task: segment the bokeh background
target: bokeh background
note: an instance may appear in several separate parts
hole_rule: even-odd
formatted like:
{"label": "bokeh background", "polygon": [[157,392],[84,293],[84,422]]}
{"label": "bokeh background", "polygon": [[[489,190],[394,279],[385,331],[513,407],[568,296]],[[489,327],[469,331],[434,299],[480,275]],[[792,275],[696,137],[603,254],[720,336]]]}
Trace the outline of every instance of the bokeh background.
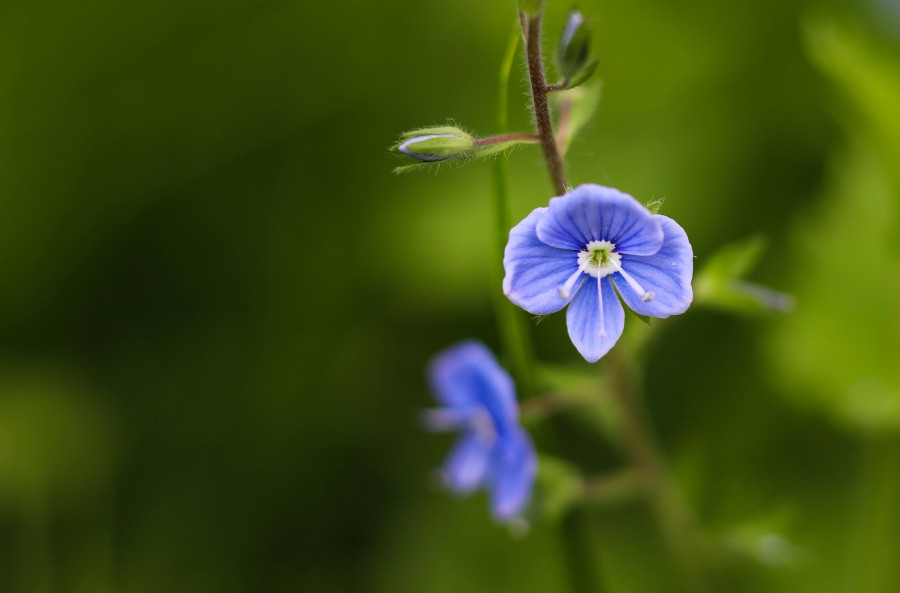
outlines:
{"label": "bokeh background", "polygon": [[[433,475],[453,439],[421,432],[415,415],[431,403],[423,373],[429,356],[457,340],[475,336],[497,349],[490,163],[394,177],[387,149],[402,130],[454,121],[484,136],[494,133],[497,70],[515,22],[513,1],[224,0],[220,1],[4,0],[0,4],[0,592],[517,592],[565,590],[563,547],[554,523],[538,520],[523,538],[492,522],[483,495],[459,501],[441,490]],[[676,480],[703,528],[743,550],[720,574],[722,591],[889,593],[900,589],[900,56],[900,6],[895,0],[847,1],[589,0],[579,7],[594,18],[603,94],[596,119],[569,151],[569,181],[611,184],[645,201],[659,197],[692,238],[698,270],[724,245],[762,234],[769,245],[751,280],[795,295],[794,312],[750,317],[702,306],[656,326],[644,373],[647,403]],[[612,592],[678,591],[668,554],[644,504],[634,502],[585,514],[597,572]],[[510,155],[517,217],[546,202],[552,192],[537,149]],[[593,472],[622,466],[622,453],[579,423],[577,416],[562,419],[568,451]],[[585,366],[566,338],[562,316],[552,316],[533,329],[538,353],[555,364]],[[524,72],[518,59],[511,84],[512,128],[528,130]],[[569,5],[548,0],[547,45],[555,39]]]}

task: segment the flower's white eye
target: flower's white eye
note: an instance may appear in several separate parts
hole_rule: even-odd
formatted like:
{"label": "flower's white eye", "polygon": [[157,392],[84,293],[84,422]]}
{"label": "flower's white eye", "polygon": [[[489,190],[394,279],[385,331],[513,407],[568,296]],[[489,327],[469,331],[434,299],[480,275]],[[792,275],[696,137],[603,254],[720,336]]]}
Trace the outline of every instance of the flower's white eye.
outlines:
{"label": "flower's white eye", "polygon": [[578,253],[578,261],[579,267],[586,273],[598,278],[601,278],[617,271],[619,262],[621,261],[621,255],[615,251],[615,244],[605,240],[599,241],[594,240],[588,243],[584,249]]}

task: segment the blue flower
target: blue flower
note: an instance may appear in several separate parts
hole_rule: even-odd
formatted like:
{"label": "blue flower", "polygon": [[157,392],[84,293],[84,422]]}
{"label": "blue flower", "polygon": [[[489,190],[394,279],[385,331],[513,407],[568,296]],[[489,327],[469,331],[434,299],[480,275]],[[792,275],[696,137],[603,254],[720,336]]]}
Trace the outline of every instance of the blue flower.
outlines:
{"label": "blue flower", "polygon": [[510,377],[498,364],[488,349],[479,342],[467,341],[453,346],[435,357],[429,368],[429,379],[436,398],[443,407],[425,412],[426,427],[435,430],[460,430],[462,434],[445,462],[442,473],[447,487],[456,493],[467,494],[480,487],[489,489],[493,514],[498,520],[508,520],[518,516],[530,499],[537,465],[536,454],[530,438],[518,423],[518,408],[515,397],[515,387]]}
{"label": "blue flower", "polygon": [[636,313],[661,318],[685,312],[692,301],[693,252],[684,230],[669,217],[653,214],[632,197],[612,188],[587,183],[562,196],[551,199],[548,207],[538,208],[512,229],[504,256],[505,275],[503,289],[508,298],[516,305],[535,315],[554,313],[568,304],[567,319],[568,331],[573,344],[587,361],[594,362],[606,354],[621,336],[624,326],[624,310],[617,294]]}

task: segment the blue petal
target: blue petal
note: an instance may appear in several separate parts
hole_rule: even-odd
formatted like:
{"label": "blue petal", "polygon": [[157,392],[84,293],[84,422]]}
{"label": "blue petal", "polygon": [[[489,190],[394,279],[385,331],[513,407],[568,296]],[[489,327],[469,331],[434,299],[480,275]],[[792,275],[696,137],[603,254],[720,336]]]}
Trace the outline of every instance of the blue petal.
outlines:
{"label": "blue petal", "polygon": [[475,413],[480,409],[487,409],[496,428],[501,433],[510,425],[516,423],[518,416],[514,384],[508,373],[497,363],[492,354],[482,343],[474,341],[465,341],[447,349],[433,359],[429,369],[429,378],[432,389],[439,401],[448,407],[470,409]]}
{"label": "blue petal", "polygon": [[624,310],[616,295],[611,283],[602,278],[598,280],[602,288],[603,310],[603,325],[607,336],[601,337],[601,325],[597,282],[593,279],[585,284],[573,299],[567,310],[567,321],[569,336],[576,348],[588,362],[595,362],[608,352],[622,334],[624,326]]}
{"label": "blue petal", "polygon": [[533,314],[542,315],[559,311],[570,301],[585,277],[580,278],[572,288],[568,298],[559,297],[559,289],[578,268],[577,253],[570,250],[560,249],[546,245],[538,239],[535,228],[547,212],[548,208],[537,208],[510,231],[510,237],[505,250],[503,263],[506,274],[503,281],[503,291],[513,303]]}
{"label": "blue petal", "polygon": [[495,448],[491,474],[491,505],[494,516],[501,520],[512,518],[521,512],[530,499],[537,467],[537,459],[534,447],[526,432],[517,428],[501,445]]}
{"label": "blue petal", "polygon": [[634,198],[613,188],[591,184],[580,186],[564,196],[551,199],[547,213],[538,223],[536,231],[540,241],[554,247],[580,251],[590,242],[596,240],[606,240],[616,245],[616,251],[624,254],[651,255],[660,249],[663,239],[663,232],[654,216]]}
{"label": "blue petal", "polygon": [[645,290],[655,292],[655,297],[649,302],[643,302],[640,297],[617,272],[611,276],[624,300],[630,308],[640,314],[661,318],[685,312],[691,303],[693,296],[691,284],[693,269],[693,251],[685,232],[676,222],[666,216],[656,215],[664,231],[664,243],[655,255],[644,257],[624,255],[621,262],[623,269],[635,279]]}
{"label": "blue petal", "polygon": [[456,492],[462,494],[470,493],[484,482],[489,465],[491,449],[489,442],[474,433],[466,433],[459,440],[450,453],[444,465],[444,476],[447,487]]}

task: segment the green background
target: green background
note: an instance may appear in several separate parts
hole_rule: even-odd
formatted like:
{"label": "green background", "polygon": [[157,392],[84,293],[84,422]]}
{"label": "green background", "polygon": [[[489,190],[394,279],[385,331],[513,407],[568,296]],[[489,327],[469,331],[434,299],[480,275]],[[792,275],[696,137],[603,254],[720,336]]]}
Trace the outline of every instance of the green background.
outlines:
{"label": "green background", "polygon": [[[499,348],[491,304],[496,291],[490,163],[394,177],[388,148],[402,130],[454,121],[480,135],[494,134],[498,68],[516,21],[513,1],[220,1],[4,0],[0,5],[0,592],[516,592],[565,590],[563,550],[555,524],[541,520],[522,538],[491,522],[483,495],[457,501],[432,478],[453,439],[420,431],[417,412],[432,404],[423,375],[429,357],[457,340],[473,337]],[[677,482],[704,529],[730,542],[734,557],[718,572],[716,590],[875,593],[900,589],[900,219],[900,11],[896,2],[596,0],[579,5],[593,19],[604,95],[594,122],[569,150],[569,182],[613,185],[645,201],[665,196],[664,213],[678,220],[692,239],[698,270],[724,245],[763,233],[769,246],[750,279],[794,294],[797,308],[790,315],[742,316],[701,306],[655,327],[644,374],[647,402]],[[586,514],[596,570],[611,592],[679,591],[670,558],[644,504],[634,502]],[[537,148],[510,155],[516,218],[545,203],[552,191]],[[620,468],[623,455],[570,414],[561,420],[569,453],[592,472]],[[562,314],[531,327],[542,360],[587,368],[567,339]],[[518,59],[510,87],[512,129],[528,131],[526,80]],[[545,46],[551,48],[569,5],[549,1]]]}

